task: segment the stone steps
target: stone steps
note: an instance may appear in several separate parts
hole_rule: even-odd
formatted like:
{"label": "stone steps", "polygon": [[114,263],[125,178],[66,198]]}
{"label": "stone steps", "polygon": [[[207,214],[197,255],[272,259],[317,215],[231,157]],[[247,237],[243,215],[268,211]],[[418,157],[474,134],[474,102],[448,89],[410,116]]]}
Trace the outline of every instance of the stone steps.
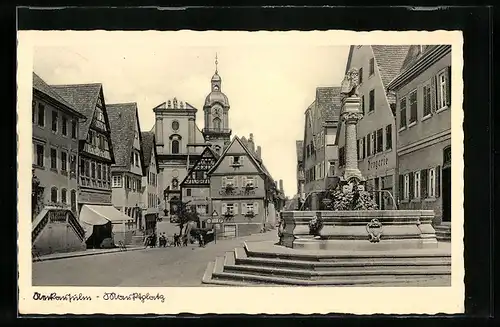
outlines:
{"label": "stone steps", "polygon": [[445,242],[450,242],[451,240],[451,226],[448,224],[443,224],[441,225],[435,226],[436,238],[438,241]]}
{"label": "stone steps", "polygon": [[[260,252],[250,251],[245,243],[245,247],[239,247],[220,256],[208,265],[203,278],[203,284],[210,284],[231,286],[280,285],[314,286],[327,285],[387,285],[398,284],[403,285],[407,282],[425,281],[431,279],[451,277],[451,257],[441,254],[432,255],[428,253],[420,257],[415,255],[401,254],[392,256],[380,254],[378,258],[368,257],[364,254],[356,255],[329,255],[330,261],[313,261],[314,255],[309,255],[309,260],[304,260],[306,256],[296,255],[303,260],[295,258],[293,254],[288,254],[286,259],[279,258],[283,253],[277,254],[274,258],[269,252],[267,257],[263,257]],[[325,255],[323,259],[329,257]]]}

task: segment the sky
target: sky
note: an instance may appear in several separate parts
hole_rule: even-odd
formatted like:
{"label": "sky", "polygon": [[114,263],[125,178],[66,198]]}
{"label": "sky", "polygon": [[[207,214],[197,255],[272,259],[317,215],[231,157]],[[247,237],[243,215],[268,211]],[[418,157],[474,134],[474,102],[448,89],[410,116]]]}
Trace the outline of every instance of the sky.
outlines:
{"label": "sky", "polygon": [[283,179],[285,194],[291,198],[296,192],[296,154],[295,141],[303,138],[305,109],[314,101],[316,86],[339,86],[344,76],[349,47],[324,42],[316,44],[297,38],[279,38],[282,33],[272,32],[260,37],[258,33],[249,33],[237,38],[227,36],[222,32],[200,37],[200,33],[192,32],[197,36],[180,38],[180,32],[160,32],[148,35],[143,33],[123,32],[118,35],[110,31],[78,38],[52,34],[51,42],[33,47],[33,70],[49,84],[103,83],[105,103],[137,102],[141,129],[148,132],[153,127],[154,121],[153,107],[175,97],[180,101],[188,102],[198,109],[196,122],[200,129],[204,127],[203,116],[204,99],[210,91],[210,80],[215,71],[215,55],[218,55],[218,72],[222,79],[222,91],[227,95],[230,104],[229,123],[234,135],[248,137],[253,132],[255,144],[261,146],[264,163],[275,180]]}

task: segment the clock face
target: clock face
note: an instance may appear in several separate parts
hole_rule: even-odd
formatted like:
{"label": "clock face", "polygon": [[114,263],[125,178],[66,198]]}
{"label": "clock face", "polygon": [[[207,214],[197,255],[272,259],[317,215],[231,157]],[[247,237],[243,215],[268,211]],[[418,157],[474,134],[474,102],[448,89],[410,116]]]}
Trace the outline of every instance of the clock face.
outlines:
{"label": "clock face", "polygon": [[217,116],[219,116],[221,113],[221,108],[219,107],[215,107],[213,110],[213,114]]}

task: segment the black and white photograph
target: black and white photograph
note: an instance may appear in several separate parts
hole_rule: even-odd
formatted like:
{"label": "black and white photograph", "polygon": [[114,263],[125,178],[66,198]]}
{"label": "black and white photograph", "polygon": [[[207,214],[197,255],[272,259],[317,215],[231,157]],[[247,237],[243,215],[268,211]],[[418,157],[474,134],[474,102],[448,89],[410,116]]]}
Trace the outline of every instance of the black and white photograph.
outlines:
{"label": "black and white photograph", "polygon": [[[341,294],[349,294],[351,305],[382,293],[396,310],[419,310],[410,298],[435,311],[460,310],[463,299],[463,222],[462,41],[460,32],[379,32],[361,33],[344,31],[286,32],[203,32],[19,31],[20,56],[18,113],[21,144],[24,204],[31,201],[31,220],[22,217],[19,222],[20,272],[21,294],[26,294],[26,310],[96,312],[126,310],[119,298],[134,312],[152,313],[189,312],[185,302],[201,296],[209,298],[196,312],[218,312],[223,302],[241,314],[247,298],[268,297],[255,307],[259,313],[288,298],[292,312],[299,312],[297,298],[308,302],[310,313],[326,309],[326,297],[335,297],[335,305],[345,312],[362,312],[362,306],[349,311]],[[311,291],[320,292],[315,305]],[[371,303],[380,313],[382,304]]]}

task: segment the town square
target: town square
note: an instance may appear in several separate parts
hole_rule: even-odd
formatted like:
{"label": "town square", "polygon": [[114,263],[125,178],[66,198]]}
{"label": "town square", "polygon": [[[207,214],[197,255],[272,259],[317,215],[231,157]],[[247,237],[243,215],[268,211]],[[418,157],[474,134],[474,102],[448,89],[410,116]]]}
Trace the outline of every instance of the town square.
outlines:
{"label": "town square", "polygon": [[392,45],[346,44],[306,49],[268,45],[241,47],[234,46],[160,47],[105,46],[102,54],[88,47],[42,47],[35,50],[32,77],[32,230],[31,232],[33,286],[112,286],[129,287],[232,286],[451,286],[451,45]]}

